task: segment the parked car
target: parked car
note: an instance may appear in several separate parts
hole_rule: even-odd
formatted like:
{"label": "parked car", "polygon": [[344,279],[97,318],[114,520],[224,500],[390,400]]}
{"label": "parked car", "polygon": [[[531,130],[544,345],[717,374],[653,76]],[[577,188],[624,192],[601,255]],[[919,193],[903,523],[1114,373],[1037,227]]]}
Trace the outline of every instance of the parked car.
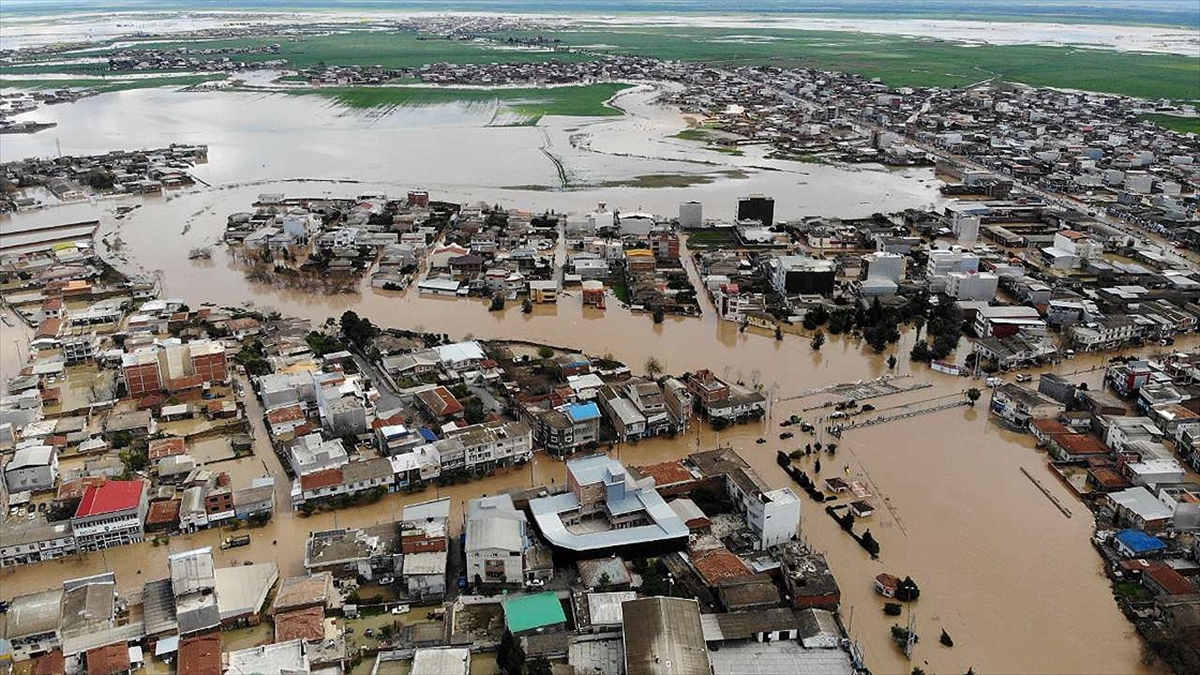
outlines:
{"label": "parked car", "polygon": [[401,604],[394,607],[389,612],[394,615],[399,615],[406,614],[411,610],[410,605],[406,604]]}
{"label": "parked car", "polygon": [[1032,380],[1032,375],[1026,373],[1022,373],[1015,376],[1015,382],[1021,383],[1028,382]]}

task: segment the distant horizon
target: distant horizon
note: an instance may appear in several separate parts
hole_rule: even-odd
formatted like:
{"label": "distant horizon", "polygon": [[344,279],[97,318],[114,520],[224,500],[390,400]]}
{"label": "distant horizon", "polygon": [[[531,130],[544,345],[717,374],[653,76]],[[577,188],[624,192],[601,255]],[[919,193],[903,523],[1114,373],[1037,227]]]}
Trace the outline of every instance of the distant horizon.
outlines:
{"label": "distant horizon", "polygon": [[100,13],[119,14],[180,12],[275,13],[292,11],[314,13],[394,13],[417,12],[593,16],[647,14],[811,16],[815,17],[929,19],[1015,23],[1049,23],[1154,26],[1200,29],[1200,5],[1194,0],[1086,0],[976,0],[967,4],[959,0],[752,0],[734,7],[709,0],[623,0],[606,2],[602,0],[448,0],[444,3],[433,0],[229,0],[5,0],[0,7],[0,16],[47,17]]}

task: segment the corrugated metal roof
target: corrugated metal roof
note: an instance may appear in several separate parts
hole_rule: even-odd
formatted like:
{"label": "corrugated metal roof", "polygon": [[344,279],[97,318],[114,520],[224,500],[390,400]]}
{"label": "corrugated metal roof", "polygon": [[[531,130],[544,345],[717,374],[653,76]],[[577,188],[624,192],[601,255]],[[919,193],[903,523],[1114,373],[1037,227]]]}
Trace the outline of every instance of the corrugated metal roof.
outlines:
{"label": "corrugated metal roof", "polygon": [[505,600],[503,604],[506,623],[509,630],[515,634],[527,631],[566,623],[566,618],[562,605],[557,596],[552,591],[534,594],[511,597]]}

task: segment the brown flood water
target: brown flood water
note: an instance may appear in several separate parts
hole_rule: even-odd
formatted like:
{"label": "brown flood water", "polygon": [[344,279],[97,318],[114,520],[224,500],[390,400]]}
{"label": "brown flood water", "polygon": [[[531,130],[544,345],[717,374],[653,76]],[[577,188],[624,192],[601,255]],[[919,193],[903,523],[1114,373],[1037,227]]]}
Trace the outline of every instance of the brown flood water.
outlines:
{"label": "brown flood water", "polygon": [[[908,673],[915,664],[932,673],[1012,673],[1153,673],[1141,661],[1141,642],[1116,607],[1090,541],[1091,517],[1046,470],[1029,437],[1001,431],[987,420],[985,396],[976,409],[959,408],[846,433],[836,458],[825,458],[822,476],[849,472],[872,483],[880,510],[866,523],[883,547],[880,561],[873,561],[814,503],[805,499],[801,532],[811,546],[826,552],[843,592],[843,612],[870,665],[878,673]],[[106,257],[128,272],[163,271],[164,294],[192,304],[240,305],[244,302],[319,321],[350,308],[381,325],[480,338],[517,338],[573,347],[594,355],[613,354],[637,372],[651,355],[673,374],[706,367],[725,377],[759,383],[776,399],[814,387],[876,377],[886,372],[885,355],[875,355],[858,340],[833,337],[818,354],[804,340],[790,335],[780,342],[717,320],[707,305],[703,319],[668,319],[660,325],[611,303],[607,312],[583,308],[577,293],[525,316],[515,307],[491,314],[481,302],[375,291],[364,285],[359,294],[325,297],[248,284],[223,248],[215,248],[213,260],[196,264],[185,259],[189,249],[218,240],[227,214],[247,209],[258,192],[349,195],[376,190],[398,193],[409,187],[378,164],[382,153],[370,153],[369,179],[393,181],[341,187],[324,182],[280,182],[281,175],[315,176],[322,156],[306,156],[300,169],[279,168],[280,149],[268,153],[270,179],[258,185],[256,151],[280,135],[254,136],[252,125],[223,137],[220,123],[185,138],[235,150],[236,176],[209,176],[219,188],[150,201],[124,222],[112,219],[113,202],[66,206],[16,218],[12,224],[99,217],[108,240],[122,239],[120,251],[101,245]],[[544,164],[528,175],[444,191],[447,199],[484,199],[522,208],[583,211],[606,197],[610,204],[671,215],[679,201],[696,198],[727,212],[738,194],[761,191],[776,194],[782,219],[813,213],[855,216],[936,202],[926,173],[851,172],[806,165],[804,178],[778,171],[686,189],[559,192],[510,191],[494,186],[544,181]],[[219,565],[275,561],[284,575],[301,573],[304,542],[309,530],[375,524],[398,519],[403,503],[450,497],[459,527],[464,500],[511,487],[564,481],[564,464],[539,456],[534,464],[468,484],[389,497],[377,504],[304,518],[286,511],[288,484],[266,442],[254,401],[250,400],[262,469],[244,461],[237,465],[238,476],[275,474],[280,511],[269,525],[253,532],[253,546],[215,553]],[[168,546],[139,545],[0,572],[0,588],[5,598],[106,569],[116,571],[123,592],[165,575],[167,552],[218,544],[229,532],[209,531],[172,539]],[[775,451],[804,445],[805,438],[777,442],[779,420],[817,403],[818,397],[776,403],[770,421],[714,433],[704,429],[677,440],[653,440],[612,450],[626,464],[654,463],[725,443],[740,451],[773,488],[791,484],[774,462]],[[913,576],[924,592],[912,608],[920,638],[912,663],[905,662],[887,633],[895,619],[884,616],[871,581],[880,571]],[[915,375],[934,387],[872,401],[879,408],[961,392],[969,382],[916,369]],[[1018,470],[1025,466],[1075,512],[1066,519]],[[95,96],[108,135],[123,133],[119,105]],[[906,358],[913,337],[907,333],[897,348],[901,374],[913,369]],[[370,125],[362,124],[316,146],[326,150]],[[505,144],[524,144],[505,130],[486,130]],[[1063,370],[1087,369],[1097,362],[1081,358],[1065,363]],[[937,643],[942,627],[956,640],[952,650]],[[648,114],[629,123],[649,128],[659,113]],[[160,95],[159,124],[173,124]],[[608,157],[602,170],[620,173],[620,161]],[[124,99],[146,108],[146,101],[127,91]],[[273,97],[256,102],[277,112]],[[448,182],[444,165],[433,175]],[[216,152],[207,168],[219,167]]]}

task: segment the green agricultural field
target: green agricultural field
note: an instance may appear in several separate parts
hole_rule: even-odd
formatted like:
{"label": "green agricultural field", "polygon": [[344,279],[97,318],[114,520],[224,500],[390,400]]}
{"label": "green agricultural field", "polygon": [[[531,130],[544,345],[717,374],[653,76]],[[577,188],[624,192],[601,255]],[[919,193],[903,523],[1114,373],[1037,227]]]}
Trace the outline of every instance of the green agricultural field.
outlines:
{"label": "green agricultural field", "polygon": [[875,77],[892,86],[962,86],[993,77],[1032,85],[1100,91],[1149,98],[1200,100],[1200,59],[1174,55],[1145,54],[1065,47],[970,45],[933,39],[824,31],[722,29],[671,27],[563,31],[553,34],[565,44],[595,52],[625,53],[723,65],[776,65],[782,67],[814,67]]}
{"label": "green agricultural field", "polygon": [[584,116],[612,116],[622,114],[618,109],[605,105],[605,101],[629,86],[621,84],[595,84],[582,86],[542,88],[484,89],[417,87],[364,87],[318,88],[300,90],[294,93],[319,95],[334,99],[338,104],[357,109],[373,109],[424,106],[457,103],[496,105],[524,118],[521,124],[532,124],[543,115]]}
{"label": "green agricultural field", "polygon": [[1196,117],[1184,117],[1172,115],[1160,114],[1147,114],[1140,116],[1144,119],[1152,122],[1162,127],[1182,133],[1189,133],[1200,134],[1200,118]]}

